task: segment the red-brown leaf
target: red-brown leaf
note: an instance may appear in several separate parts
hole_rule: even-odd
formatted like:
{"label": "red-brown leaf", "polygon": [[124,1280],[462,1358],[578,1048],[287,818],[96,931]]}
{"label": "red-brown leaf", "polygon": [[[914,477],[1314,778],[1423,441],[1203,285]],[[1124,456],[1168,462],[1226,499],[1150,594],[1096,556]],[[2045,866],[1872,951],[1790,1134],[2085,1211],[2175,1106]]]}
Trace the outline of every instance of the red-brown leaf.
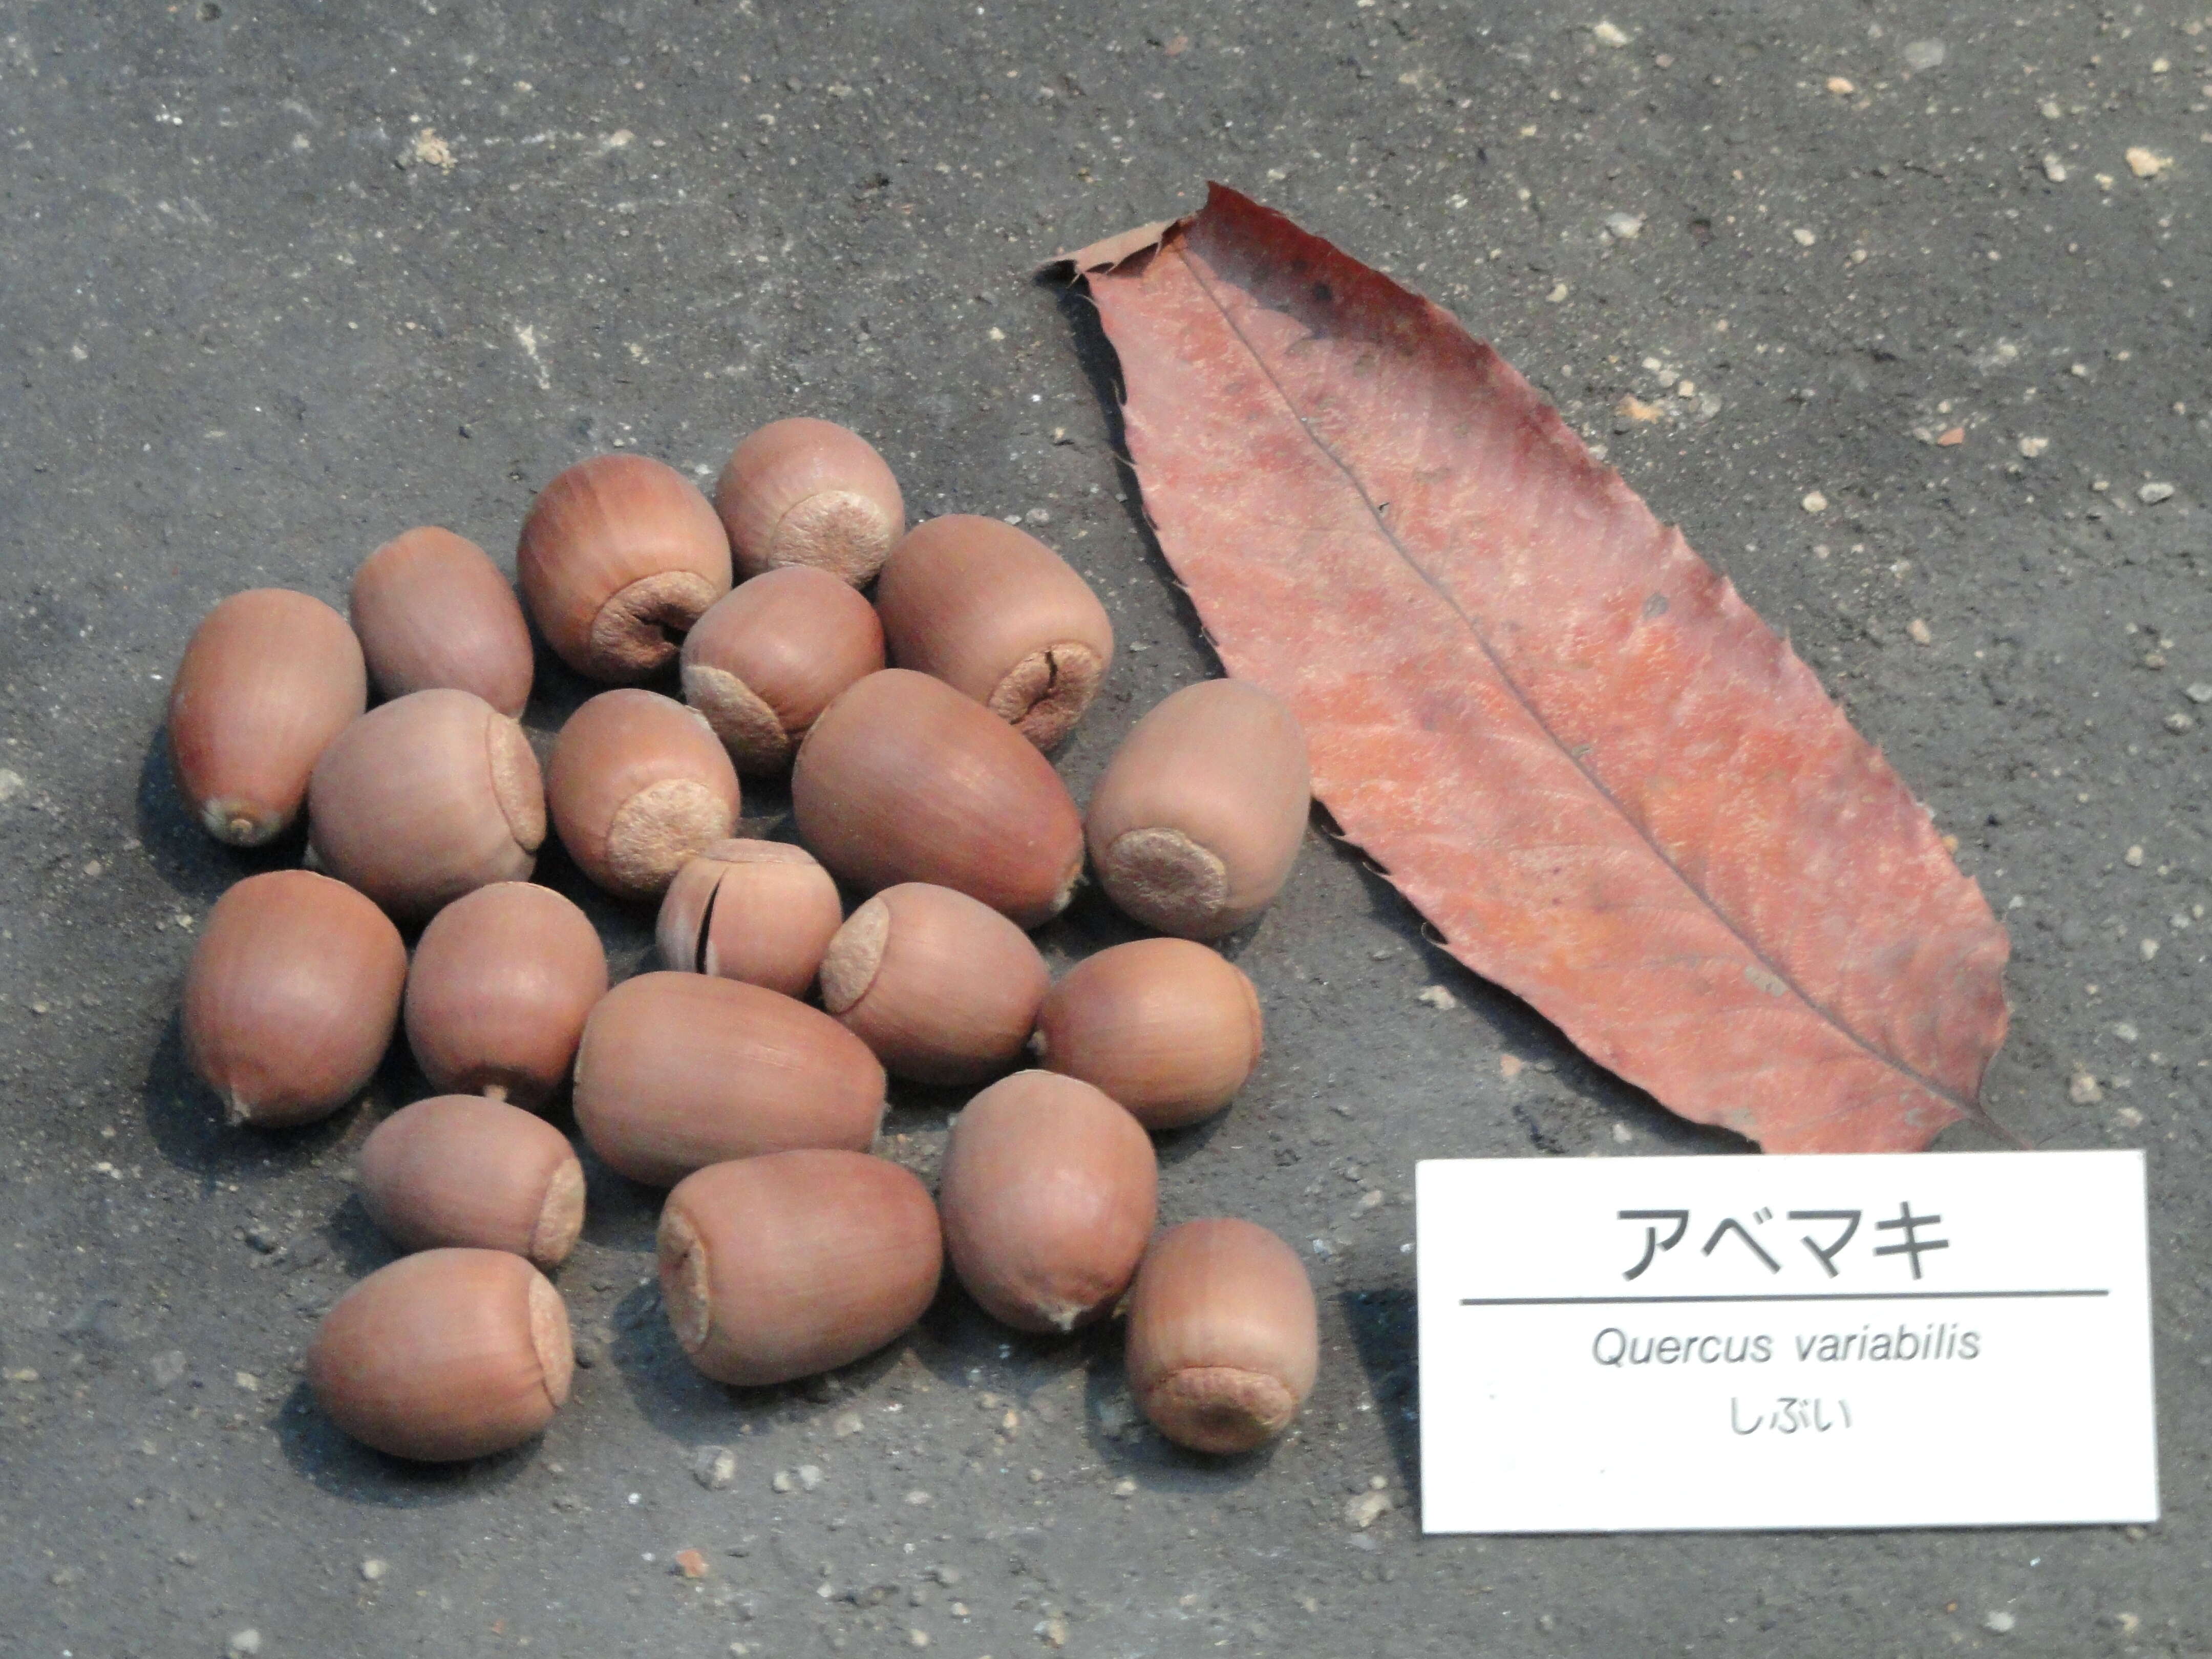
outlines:
{"label": "red-brown leaf", "polygon": [[1914,1150],[1962,1116],[1984,1122],[1979,1083],[2005,1032],[2004,933],[1907,788],[1776,633],[1566,427],[1509,364],[1442,310],[1237,192],[1216,185],[1200,214],[1073,254],[1121,362],[1128,445],[1158,538],[1228,669],[1290,699],[1311,739],[1316,795],[1471,969],[1522,995],[1589,1054],[1686,1117],[1738,1130],[1773,1152]]}

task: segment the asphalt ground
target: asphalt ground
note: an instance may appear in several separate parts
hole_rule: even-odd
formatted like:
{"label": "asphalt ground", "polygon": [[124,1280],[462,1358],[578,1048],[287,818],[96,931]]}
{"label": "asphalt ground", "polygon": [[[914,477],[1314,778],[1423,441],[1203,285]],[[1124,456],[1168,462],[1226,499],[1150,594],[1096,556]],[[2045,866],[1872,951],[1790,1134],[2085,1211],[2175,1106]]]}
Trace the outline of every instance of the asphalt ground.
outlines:
{"label": "asphalt ground", "polygon": [[[2185,5],[1487,5],[517,3],[49,3],[0,8],[0,1632],[24,1655],[668,1653],[1180,1656],[2198,1654],[2209,1649],[2206,1300],[2205,771],[2212,645],[2206,522],[2212,18]],[[289,1136],[231,1132],[181,1066],[173,1007],[197,925],[229,881],[289,856],[219,849],[180,811],[160,735],[167,679],[198,615],[234,589],[287,584],[337,601],[365,552],[410,524],[443,523],[507,558],[532,492],[569,461],[620,446],[708,476],[744,430],[788,413],[847,421],[893,461],[913,511],[1020,514],[1098,586],[1125,646],[1107,692],[1060,758],[1079,795],[1146,707],[1213,667],[1113,454],[1109,366],[1082,305],[1031,273],[1054,251],[1196,206],[1209,176],[1238,185],[1447,305],[1511,358],[1801,652],[1925,800],[2013,931],[2013,1029],[1985,1102],[2035,1145],[2148,1149],[2165,1521],[2147,1529],[1425,1540],[1418,1534],[1410,1192],[1416,1158],[1740,1150],[1678,1123],[1431,946],[1389,887],[1316,827],[1285,901],[1235,946],[1272,1026],[1264,1067],[1227,1117],[1163,1147],[1164,1214],[1246,1213],[1300,1243],[1322,1297],[1322,1377],[1297,1433],[1264,1456],[1219,1464],[1180,1454],[1133,1420],[1111,1331],[1065,1343],[1011,1339],[949,1291],[909,1342],[811,1388],[733,1394],[697,1380],[672,1343],[648,1281],[653,1196],[594,1169],[586,1241],[559,1276],[589,1367],[544,1441],[479,1466],[425,1474],[350,1447],[313,1412],[295,1369],[319,1310],[386,1255],[349,1186],[362,1136],[425,1085],[397,1054],[362,1108]],[[650,919],[596,900],[557,853],[541,874],[588,904],[623,972],[646,955]],[[927,1173],[950,1102],[903,1097],[884,1150]],[[1056,963],[1121,934],[1094,900],[1045,934]],[[546,661],[528,723],[542,738],[587,690]],[[711,1446],[732,1451],[726,1487],[694,1477]],[[757,789],[748,822],[773,833],[785,802]]]}

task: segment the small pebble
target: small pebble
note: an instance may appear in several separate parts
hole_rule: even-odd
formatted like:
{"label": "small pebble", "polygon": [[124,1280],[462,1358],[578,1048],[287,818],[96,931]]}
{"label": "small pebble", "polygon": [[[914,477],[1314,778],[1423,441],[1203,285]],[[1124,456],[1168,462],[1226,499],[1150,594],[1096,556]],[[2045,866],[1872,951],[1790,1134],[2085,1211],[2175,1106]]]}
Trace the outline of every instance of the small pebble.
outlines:
{"label": "small pebble", "polygon": [[2175,487],[2169,482],[2153,482],[2142,484],[2136,491],[2138,500],[2145,505],[2154,505],[2169,499],[2174,493]]}
{"label": "small pebble", "polygon": [[236,1632],[229,1638],[226,1651],[235,1659],[246,1659],[246,1656],[258,1655],[262,1647],[262,1638],[257,1628],[249,1627]]}
{"label": "small pebble", "polygon": [[2163,723],[2166,729],[2177,734],[2188,732],[2193,729],[2196,724],[2194,718],[2186,713],[2177,711],[2166,716]]}
{"label": "small pebble", "polygon": [[1988,1612],[1982,1621],[1985,1628],[1996,1633],[2008,1633],[2015,1628],[2016,1618],[2011,1612],[2000,1609]]}
{"label": "small pebble", "polygon": [[1605,222],[1607,229],[1616,238],[1621,240],[1633,240],[1639,236],[1644,222],[1642,217],[1624,212],[1615,212],[1607,216]]}
{"label": "small pebble", "polygon": [[738,1463],[734,1453],[728,1448],[717,1445],[702,1447],[695,1458],[692,1468],[694,1478],[703,1487],[711,1491],[726,1490],[733,1483]]}
{"label": "small pebble", "polygon": [[1903,49],[1904,59],[1909,68],[1917,71],[1923,71],[1941,66],[1947,58],[1947,44],[1940,39],[1927,39],[1907,43]]}
{"label": "small pebble", "polygon": [[2045,177],[2051,181],[2056,183],[2064,182],[2068,176],[2068,170],[2059,157],[2051,153],[2042,156],[2041,166]]}
{"label": "small pebble", "polygon": [[826,1477],[822,1468],[817,1465],[807,1464],[799,1467],[796,1471],[798,1482],[803,1490],[810,1492],[816,1490],[823,1484]]}
{"label": "small pebble", "polygon": [[1803,511],[1808,514],[1818,514],[1826,510],[1829,503],[1824,494],[1817,490],[1808,492],[1802,499],[1801,505]]}
{"label": "small pebble", "polygon": [[835,1437],[842,1438],[861,1432],[864,1425],[862,1419],[857,1413],[849,1412],[840,1414],[834,1419],[832,1429]]}
{"label": "small pebble", "polygon": [[2144,147],[2134,146],[2125,151],[2125,160],[2132,173],[2138,178],[2152,178],[2158,175],[2172,164],[2171,158],[2160,155]]}
{"label": "small pebble", "polygon": [[1932,635],[1924,620],[1916,617],[1908,623],[1907,633],[1915,643],[1923,646],[1932,643]]}
{"label": "small pebble", "polygon": [[2146,963],[2154,960],[2159,953],[2160,947],[2160,941],[2154,939],[2145,938],[2139,941],[2139,951],[2142,959]]}
{"label": "small pebble", "polygon": [[1458,1000],[1449,989],[1441,985],[1431,985],[1417,994],[1416,1000],[1430,1007],[1442,1011],[1447,1011],[1458,1006]]}
{"label": "small pebble", "polygon": [[1364,1531],[1382,1516],[1395,1508],[1395,1501],[1387,1492],[1370,1490],[1348,1501],[1345,1510],[1346,1518],[1352,1526]]}
{"label": "small pebble", "polygon": [[791,1473],[787,1470],[776,1472],[771,1478],[772,1489],[780,1493],[788,1493],[795,1489],[795,1483]]}
{"label": "small pebble", "polygon": [[1826,81],[1826,89],[1832,94],[1842,96],[1850,95],[1856,91],[1855,84],[1848,78],[1839,76],[1832,76]]}
{"label": "small pebble", "polygon": [[2100,1103],[2103,1097],[2102,1088],[2094,1077],[2087,1072],[2076,1072],[2069,1079],[2068,1088],[2069,1099],[2075,1104],[2082,1105]]}
{"label": "small pebble", "polygon": [[1592,33],[1599,42],[1608,46],[1618,48],[1628,45],[1629,36],[1609,21],[1601,21],[1593,27]]}
{"label": "small pebble", "polygon": [[927,1490],[915,1489],[908,1492],[904,1496],[904,1503],[909,1506],[919,1507],[928,1506],[933,1503],[933,1497]]}
{"label": "small pebble", "polygon": [[1809,247],[1814,245],[1818,240],[1815,233],[1808,228],[1796,227],[1791,232],[1792,238],[1801,246]]}
{"label": "small pebble", "polygon": [[1138,1489],[1136,1480],[1126,1477],[1116,1481],[1111,1490],[1111,1495],[1118,1498],[1127,1498],[1133,1496]]}
{"label": "small pebble", "polygon": [[909,1628],[907,1633],[907,1638],[909,1644],[916,1649],[926,1648],[930,1645],[931,1638],[928,1633],[918,1628]]}
{"label": "small pebble", "polygon": [[2129,867],[2139,867],[2144,863],[2145,854],[2143,848],[2139,845],[2130,845],[2124,855],[2124,861]]}
{"label": "small pebble", "polygon": [[2031,458],[2040,456],[2047,450],[2050,440],[2045,436],[2023,436],[2018,441],[2018,451],[2023,457]]}
{"label": "small pebble", "polygon": [[2193,683],[2185,689],[2185,695],[2190,701],[2200,704],[2212,702],[2212,684]]}
{"label": "small pebble", "polygon": [[688,1580],[703,1579],[708,1573],[708,1563],[702,1552],[696,1548],[686,1548],[677,1553],[672,1559],[672,1571]]}
{"label": "small pebble", "polygon": [[1571,292],[1570,285],[1564,281],[1557,282],[1547,295],[1547,301],[1555,304],[1563,302],[1568,298]]}
{"label": "small pebble", "polygon": [[379,1558],[369,1558],[362,1563],[359,1569],[361,1577],[365,1581],[372,1583],[380,1582],[386,1575],[389,1570],[387,1562]]}

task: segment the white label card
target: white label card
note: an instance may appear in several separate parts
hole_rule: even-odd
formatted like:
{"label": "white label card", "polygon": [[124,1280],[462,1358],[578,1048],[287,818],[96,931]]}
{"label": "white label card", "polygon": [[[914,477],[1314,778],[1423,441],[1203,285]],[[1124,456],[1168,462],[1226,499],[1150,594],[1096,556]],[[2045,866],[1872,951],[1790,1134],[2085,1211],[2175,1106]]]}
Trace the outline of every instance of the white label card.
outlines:
{"label": "white label card", "polygon": [[2097,1523],[2158,1518],[2143,1157],[2139,1152],[1430,1161],[1417,1167],[1423,1518],[1426,1532],[1512,1533]]}

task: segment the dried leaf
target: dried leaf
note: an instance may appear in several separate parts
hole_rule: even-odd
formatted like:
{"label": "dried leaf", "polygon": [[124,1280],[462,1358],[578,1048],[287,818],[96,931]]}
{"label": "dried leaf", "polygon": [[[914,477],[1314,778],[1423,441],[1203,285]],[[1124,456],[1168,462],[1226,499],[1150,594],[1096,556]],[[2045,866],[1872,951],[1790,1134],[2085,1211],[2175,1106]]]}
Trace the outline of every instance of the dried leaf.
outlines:
{"label": "dried leaf", "polygon": [[1522,995],[1589,1054],[1686,1117],[1735,1129],[1774,1152],[1912,1150],[1960,1117],[1984,1122],[1979,1083],[2005,1032],[2005,935],[1906,787],[1779,637],[1565,426],[1510,366],[1442,310],[1235,191],[1215,186],[1204,210],[1155,234],[1130,233],[1073,256],[1121,363],[1128,446],[1158,539],[1228,668],[1288,697],[1310,737],[1317,796],[1470,968]]}

